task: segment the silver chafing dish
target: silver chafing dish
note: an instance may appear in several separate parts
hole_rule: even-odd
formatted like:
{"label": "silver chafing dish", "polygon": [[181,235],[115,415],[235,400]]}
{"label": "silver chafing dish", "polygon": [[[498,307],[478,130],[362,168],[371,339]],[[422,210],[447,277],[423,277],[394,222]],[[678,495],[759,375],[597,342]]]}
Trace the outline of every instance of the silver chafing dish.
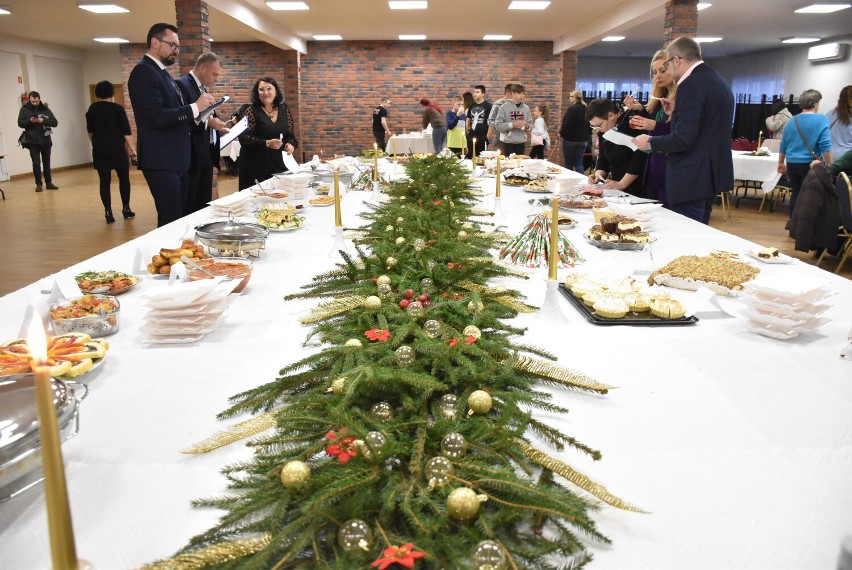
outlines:
{"label": "silver chafing dish", "polygon": [[[43,478],[41,465],[40,442],[35,394],[34,374],[28,373],[0,377],[0,502],[10,499],[40,482]],[[61,441],[67,440],[77,434],[79,421],[78,414],[79,401],[75,395],[74,389],[67,383],[53,378],[50,383],[53,390]]]}
{"label": "silver chafing dish", "polygon": [[226,256],[244,256],[248,255],[259,256],[259,251],[264,248],[270,231],[260,224],[236,221],[230,213],[227,221],[217,221],[201,224],[195,227],[196,235],[199,241],[221,255]]}

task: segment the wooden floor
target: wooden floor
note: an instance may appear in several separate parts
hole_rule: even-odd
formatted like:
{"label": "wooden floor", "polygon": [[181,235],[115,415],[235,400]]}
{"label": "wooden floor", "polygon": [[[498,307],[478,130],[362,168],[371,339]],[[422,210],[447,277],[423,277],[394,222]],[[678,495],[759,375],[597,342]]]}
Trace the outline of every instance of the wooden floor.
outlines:
{"label": "wooden floor", "polygon": [[[142,175],[136,170],[131,171],[131,207],[137,214],[135,218],[123,220],[120,215],[121,203],[118,196],[117,181],[113,181],[113,210],[118,220],[113,224],[106,225],[98,191],[97,173],[89,166],[54,172],[54,181],[61,189],[36,193],[32,177],[19,177],[12,181],[0,184],[6,195],[6,201],[0,200],[0,243],[6,244],[0,267],[0,295],[4,295],[34,281],[148,232],[156,227],[156,214],[152,198]],[[759,201],[743,200],[738,208],[734,208],[728,220],[722,220],[720,207],[715,208],[711,225],[764,246],[774,246],[784,253],[813,264],[810,255],[794,251],[792,242],[784,228],[787,217],[786,205],[776,209],[774,213],[758,212]],[[237,181],[236,177],[221,176],[219,180],[219,191],[222,196],[236,192]],[[843,276],[852,279],[852,260],[844,266]],[[833,271],[836,261],[831,258],[822,265]]]}

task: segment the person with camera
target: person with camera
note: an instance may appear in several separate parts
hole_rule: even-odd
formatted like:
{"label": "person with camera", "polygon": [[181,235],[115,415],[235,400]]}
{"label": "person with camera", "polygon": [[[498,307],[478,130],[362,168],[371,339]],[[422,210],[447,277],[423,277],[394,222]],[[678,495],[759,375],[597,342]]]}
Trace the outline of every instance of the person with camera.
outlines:
{"label": "person with camera", "polygon": [[19,140],[20,144],[30,152],[36,185],[35,192],[43,192],[42,175],[48,190],[58,190],[58,186],[53,185],[50,166],[50,161],[52,142],[51,135],[52,129],[59,123],[46,103],[42,103],[39,92],[31,91],[29,95],[29,100],[20,110],[18,120],[18,126],[24,130]]}

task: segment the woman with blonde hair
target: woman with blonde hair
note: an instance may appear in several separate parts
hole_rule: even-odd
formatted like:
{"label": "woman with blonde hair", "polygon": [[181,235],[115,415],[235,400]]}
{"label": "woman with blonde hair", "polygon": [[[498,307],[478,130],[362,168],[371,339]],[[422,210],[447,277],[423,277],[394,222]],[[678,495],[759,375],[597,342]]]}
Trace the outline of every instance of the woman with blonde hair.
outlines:
{"label": "woman with blonde hair", "polygon": [[[648,132],[652,136],[669,134],[671,130],[670,116],[666,114],[659,102],[659,98],[665,98],[674,101],[676,94],[676,86],[666,61],[666,54],[665,50],[659,50],[653,55],[650,67],[650,72],[653,83],[652,92],[647,105],[643,106],[630,95],[625,100],[625,105],[628,109],[640,112],[630,118],[630,127]],[[648,158],[645,173],[645,187],[648,198],[658,200],[668,206],[665,184],[666,164],[666,153],[651,153]]]}
{"label": "woman with blonde hair", "polygon": [[583,162],[584,154],[590,141],[591,131],[589,124],[586,118],[585,104],[582,94],[579,90],[575,89],[569,93],[569,106],[564,115],[559,133],[562,141],[563,166],[581,173],[585,170]]}

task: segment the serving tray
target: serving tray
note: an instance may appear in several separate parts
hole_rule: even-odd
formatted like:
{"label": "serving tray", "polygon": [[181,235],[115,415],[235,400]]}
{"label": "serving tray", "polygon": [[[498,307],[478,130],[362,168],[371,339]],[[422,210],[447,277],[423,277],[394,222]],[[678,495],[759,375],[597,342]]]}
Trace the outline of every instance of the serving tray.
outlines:
{"label": "serving tray", "polygon": [[637,313],[635,312],[628,312],[625,317],[619,319],[602,317],[596,314],[591,307],[587,305],[580,299],[574,296],[564,283],[559,283],[559,290],[590,323],[597,325],[616,325],[639,326],[676,326],[691,325],[696,323],[700,320],[696,316],[684,317],[677,319],[663,319],[655,316],[648,312]]}

